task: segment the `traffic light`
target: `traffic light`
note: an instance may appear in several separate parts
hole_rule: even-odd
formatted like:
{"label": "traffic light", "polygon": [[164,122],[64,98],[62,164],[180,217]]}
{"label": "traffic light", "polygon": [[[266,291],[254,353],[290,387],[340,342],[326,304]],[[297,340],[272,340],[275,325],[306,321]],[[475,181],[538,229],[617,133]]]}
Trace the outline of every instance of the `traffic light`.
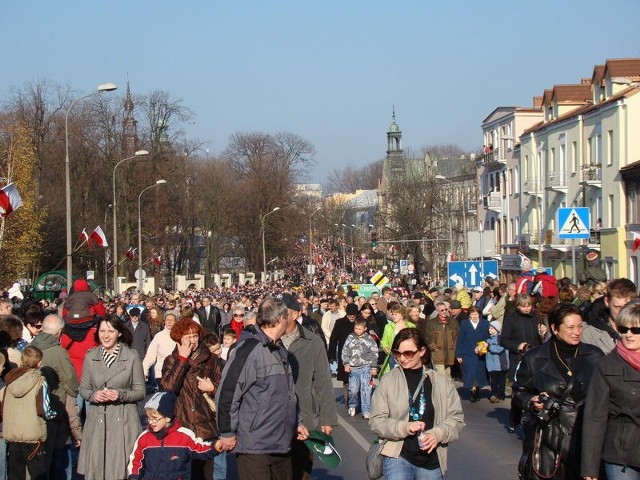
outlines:
{"label": "traffic light", "polygon": [[371,247],[373,248],[377,246],[377,232],[371,232]]}

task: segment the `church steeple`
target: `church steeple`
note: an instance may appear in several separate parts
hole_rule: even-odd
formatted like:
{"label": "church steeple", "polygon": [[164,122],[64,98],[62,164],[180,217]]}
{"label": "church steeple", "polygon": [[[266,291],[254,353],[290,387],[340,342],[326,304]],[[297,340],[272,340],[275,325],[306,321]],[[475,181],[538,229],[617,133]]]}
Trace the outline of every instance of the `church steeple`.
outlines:
{"label": "church steeple", "polygon": [[132,156],[138,149],[139,142],[137,134],[137,122],[135,119],[133,111],[134,109],[134,105],[131,94],[129,81],[127,81],[127,88],[126,97],[124,103],[123,135],[125,154],[125,156]]}
{"label": "church steeple", "polygon": [[404,156],[401,143],[402,137],[402,133],[396,121],[395,106],[393,106],[392,115],[392,120],[387,133],[387,144],[388,142],[386,161],[388,171],[391,175],[396,176],[401,175],[405,173],[405,165]]}

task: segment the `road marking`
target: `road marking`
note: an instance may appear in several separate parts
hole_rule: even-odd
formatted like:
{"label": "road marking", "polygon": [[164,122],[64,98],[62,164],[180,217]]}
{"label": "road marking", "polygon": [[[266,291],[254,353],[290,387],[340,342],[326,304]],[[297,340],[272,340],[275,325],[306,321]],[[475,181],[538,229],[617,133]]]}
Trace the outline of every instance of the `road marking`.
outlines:
{"label": "road marking", "polygon": [[345,429],[351,436],[355,441],[364,451],[368,451],[369,448],[372,442],[367,440],[352,426],[339,415],[338,416],[338,421],[339,425]]}

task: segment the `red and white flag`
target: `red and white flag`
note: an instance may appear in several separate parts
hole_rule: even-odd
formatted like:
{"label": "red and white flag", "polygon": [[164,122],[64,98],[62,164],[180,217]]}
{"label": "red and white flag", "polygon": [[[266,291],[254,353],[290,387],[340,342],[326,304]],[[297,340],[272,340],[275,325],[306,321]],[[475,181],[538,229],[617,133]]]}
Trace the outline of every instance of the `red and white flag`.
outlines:
{"label": "red and white flag", "polygon": [[446,262],[450,262],[455,261],[455,255],[451,252],[447,252],[446,258]]}
{"label": "red and white flag", "polygon": [[97,226],[94,230],[89,236],[91,243],[101,247],[107,247],[108,243],[105,235],[100,226]]}
{"label": "red and white flag", "polygon": [[23,203],[15,184],[11,183],[3,187],[0,191],[0,217],[5,218],[18,208],[23,205]]}
{"label": "red and white flag", "polygon": [[632,248],[632,252],[635,253],[640,247],[640,233],[634,232],[632,232],[632,237],[633,241]]}
{"label": "red and white flag", "polygon": [[83,228],[83,230],[80,235],[78,241],[82,243],[87,242],[88,244],[89,240],[89,236],[86,231],[86,228]]}
{"label": "red and white flag", "polygon": [[161,255],[156,252],[153,255],[153,263],[157,266],[159,267],[160,266],[162,262],[162,258]]}
{"label": "red and white flag", "polygon": [[125,256],[130,260],[131,260],[135,259],[136,255],[137,248],[129,247],[127,251],[125,252]]}

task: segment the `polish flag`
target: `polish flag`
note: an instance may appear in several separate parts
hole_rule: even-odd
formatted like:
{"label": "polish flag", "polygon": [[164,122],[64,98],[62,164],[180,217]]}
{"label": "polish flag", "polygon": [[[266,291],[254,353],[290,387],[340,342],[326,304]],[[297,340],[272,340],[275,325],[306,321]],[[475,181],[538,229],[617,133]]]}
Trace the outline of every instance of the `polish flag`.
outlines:
{"label": "polish flag", "polygon": [[5,218],[18,208],[23,205],[23,203],[15,184],[11,183],[3,187],[0,191],[0,217]]}
{"label": "polish flag", "polygon": [[125,256],[130,260],[131,260],[135,259],[136,255],[137,248],[129,247],[129,249],[125,252]]}
{"label": "polish flag", "polygon": [[632,248],[632,252],[636,253],[635,252],[640,248],[640,233],[634,232],[632,232],[632,237],[633,241]]}
{"label": "polish flag", "polygon": [[455,261],[455,257],[453,253],[451,252],[447,252],[446,258],[446,262],[450,262]]}
{"label": "polish flag", "polygon": [[153,262],[155,265],[159,267],[160,266],[162,262],[162,258],[161,255],[156,252],[156,253],[153,254]]}
{"label": "polish flag", "polygon": [[80,235],[79,240],[79,241],[83,243],[86,242],[88,243],[89,241],[89,236],[86,231],[86,228],[83,228],[83,230]]}
{"label": "polish flag", "polygon": [[89,236],[90,239],[92,243],[98,246],[103,247],[107,247],[108,243],[105,235],[100,226],[97,226],[94,230]]}

